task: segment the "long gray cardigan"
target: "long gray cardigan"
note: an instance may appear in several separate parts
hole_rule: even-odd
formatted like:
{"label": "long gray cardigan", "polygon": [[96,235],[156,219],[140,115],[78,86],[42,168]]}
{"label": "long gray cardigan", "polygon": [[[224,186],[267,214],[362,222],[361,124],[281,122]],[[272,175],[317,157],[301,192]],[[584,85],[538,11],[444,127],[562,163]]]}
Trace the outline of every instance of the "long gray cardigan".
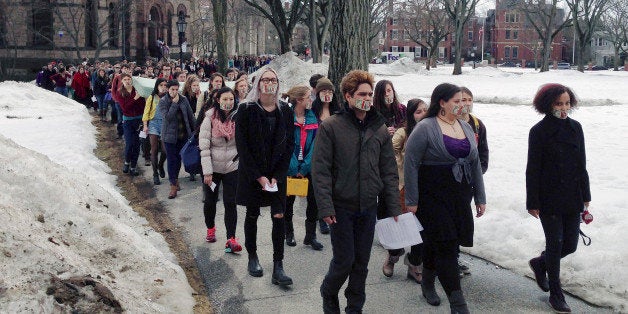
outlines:
{"label": "long gray cardigan", "polygon": [[173,103],[171,97],[167,94],[160,99],[157,110],[163,117],[163,122],[161,132],[161,139],[166,143],[174,144],[177,143],[178,136],[177,132],[178,128],[177,111],[181,110],[186,128],[187,132],[186,139],[191,136],[195,129],[195,123],[194,114],[188,100],[185,96],[179,95],[179,100],[177,103]]}
{"label": "long gray cardigan", "polygon": [[416,125],[407,141],[404,165],[405,189],[405,202],[406,206],[416,206],[419,202],[418,198],[419,192],[418,182],[419,170],[421,164],[430,165],[444,165],[453,164],[452,171],[455,179],[459,182],[465,180],[474,186],[474,199],[476,204],[486,204],[486,200],[482,172],[474,133],[470,125],[462,120],[458,120],[471,146],[470,152],[467,157],[458,159],[450,155],[445,147],[441,130],[435,117],[431,117],[423,120]]}

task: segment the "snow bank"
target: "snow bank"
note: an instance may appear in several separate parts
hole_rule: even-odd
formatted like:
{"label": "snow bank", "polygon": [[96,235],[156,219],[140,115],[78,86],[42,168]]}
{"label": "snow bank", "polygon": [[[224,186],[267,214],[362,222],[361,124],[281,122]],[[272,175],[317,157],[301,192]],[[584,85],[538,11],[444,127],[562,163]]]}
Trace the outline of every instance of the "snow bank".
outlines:
{"label": "snow bank", "polygon": [[425,64],[415,62],[411,59],[407,57],[403,57],[391,63],[387,64],[369,64],[369,71],[376,75],[393,76],[397,76],[411,73],[425,75],[430,75],[430,72],[425,69]]}
{"label": "snow bank", "polygon": [[324,63],[318,63],[306,62],[297,57],[295,52],[288,52],[279,56],[278,56],[267,65],[264,66],[257,71],[249,75],[249,77],[256,77],[261,74],[266,67],[270,67],[278,73],[279,82],[279,92],[283,93],[292,87],[298,85],[304,85],[309,86],[309,78],[314,74],[321,74],[326,76],[328,72],[328,64]]}
{"label": "snow bank", "polygon": [[26,83],[5,82],[0,84],[0,146],[0,209],[0,223],[3,227],[0,236],[1,259],[0,268],[0,308],[9,312],[50,312],[59,309],[59,305],[46,292],[52,275],[65,279],[70,277],[91,275],[108,288],[127,312],[192,312],[194,302],[191,289],[183,272],[162,236],[149,227],[147,221],[136,214],[115,188],[115,177],[108,174],[109,168],[92,153],[96,145],[94,127],[90,124],[91,118],[84,106],[57,94],[49,92]]}

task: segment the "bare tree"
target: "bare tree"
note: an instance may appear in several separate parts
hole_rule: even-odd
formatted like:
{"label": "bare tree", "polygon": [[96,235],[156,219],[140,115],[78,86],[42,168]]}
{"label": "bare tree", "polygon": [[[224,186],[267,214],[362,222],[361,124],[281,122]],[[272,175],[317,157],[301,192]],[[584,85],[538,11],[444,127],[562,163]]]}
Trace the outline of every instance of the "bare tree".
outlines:
{"label": "bare tree", "polygon": [[304,10],[308,5],[308,0],[300,1],[294,1],[290,2],[290,8],[287,13],[284,9],[284,4],[282,0],[243,0],[248,4],[260,12],[265,18],[269,20],[276,30],[280,41],[281,52],[282,54],[292,50],[292,34],[295,27],[303,15]]}
{"label": "bare tree", "polygon": [[614,62],[613,66],[615,71],[619,70],[621,58],[620,57],[620,52],[628,53],[624,46],[628,45],[628,0],[614,0],[609,3],[610,8],[608,12],[602,16],[601,21],[602,34],[604,39],[612,44],[614,53]]}
{"label": "bare tree", "polygon": [[211,0],[212,5],[213,9],[213,16],[215,28],[216,39],[216,43],[218,55],[218,64],[217,64],[219,71],[225,73],[228,67],[227,42],[227,11],[228,7],[227,0]]}
{"label": "bare tree", "polygon": [[18,40],[17,27],[14,26],[12,20],[17,20],[21,18],[25,19],[25,16],[15,16],[18,15],[23,15],[17,10],[13,10],[12,19],[8,19],[6,14],[12,6],[16,4],[17,0],[0,0],[0,81],[6,80],[14,77],[18,56]]}
{"label": "bare tree", "polygon": [[441,0],[443,5],[454,25],[454,50],[455,58],[453,74],[458,75],[462,73],[462,66],[461,61],[463,33],[465,26],[472,16],[474,16],[476,6],[480,0]]}
{"label": "bare tree", "polygon": [[[333,13],[332,18],[334,22],[331,26],[331,46],[329,70],[328,76],[332,82],[338,86],[343,76],[350,71],[355,69],[368,70],[369,54],[369,24],[372,5],[371,0],[332,0]],[[344,99],[344,95],[341,95],[340,99]]]}
{"label": "bare tree", "polygon": [[555,37],[566,27],[571,25],[571,18],[562,19],[561,11],[558,7],[559,0],[551,0],[547,3],[542,0],[525,0],[520,3],[520,9],[525,15],[527,20],[536,32],[542,45],[541,52],[541,64],[540,71],[543,72],[549,71],[549,63],[552,43]]}
{"label": "bare tree", "polygon": [[411,40],[424,48],[428,50],[428,59],[426,63],[426,69],[429,70],[436,59],[439,44],[452,32],[452,26],[448,14],[438,0],[412,0],[407,3],[404,14],[404,28]]}
{"label": "bare tree", "polygon": [[584,56],[587,49],[590,45],[591,40],[594,33],[600,24],[601,17],[608,9],[609,0],[565,0],[571,11],[571,17],[574,28],[574,32],[578,39],[578,44],[576,49],[578,64],[578,71],[584,72]]}
{"label": "bare tree", "polygon": [[215,30],[212,17],[212,10],[208,1],[200,1],[196,3],[196,8],[191,10],[197,14],[197,15],[194,21],[190,23],[189,29],[190,37],[189,41],[195,52],[199,55],[213,54],[214,46]]}

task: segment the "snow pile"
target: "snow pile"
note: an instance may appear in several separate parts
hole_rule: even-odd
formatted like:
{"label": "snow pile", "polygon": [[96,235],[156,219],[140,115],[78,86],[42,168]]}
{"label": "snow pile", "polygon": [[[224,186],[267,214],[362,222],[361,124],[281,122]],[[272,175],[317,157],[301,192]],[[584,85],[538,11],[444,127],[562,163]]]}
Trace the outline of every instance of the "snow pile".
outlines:
{"label": "snow pile", "polygon": [[261,74],[266,67],[270,67],[278,73],[280,94],[286,92],[292,87],[298,85],[304,85],[309,86],[309,79],[312,75],[317,74],[327,75],[328,71],[328,64],[324,63],[318,63],[306,62],[297,57],[295,52],[288,52],[277,57],[268,64],[261,68],[257,71],[249,75],[249,77],[256,77]]}
{"label": "snow pile", "polygon": [[91,118],[84,106],[62,96],[25,83],[5,82],[0,84],[0,154],[0,209],[0,223],[3,227],[0,233],[0,246],[2,262],[0,266],[0,308],[8,312],[38,312],[69,311],[68,307],[61,305],[46,291],[53,276],[62,279],[89,275],[110,290],[123,309],[129,312],[192,312],[194,302],[191,289],[183,271],[172,254],[162,236],[149,227],[147,221],[136,214],[116,189],[114,177],[108,174],[109,168],[92,153],[95,147],[95,128],[90,124]]}
{"label": "snow pile", "polygon": [[410,73],[426,75],[430,75],[430,72],[425,69],[425,64],[421,63],[415,63],[411,58],[403,57],[389,64],[369,64],[369,71],[374,74],[378,75],[391,76],[396,76]]}

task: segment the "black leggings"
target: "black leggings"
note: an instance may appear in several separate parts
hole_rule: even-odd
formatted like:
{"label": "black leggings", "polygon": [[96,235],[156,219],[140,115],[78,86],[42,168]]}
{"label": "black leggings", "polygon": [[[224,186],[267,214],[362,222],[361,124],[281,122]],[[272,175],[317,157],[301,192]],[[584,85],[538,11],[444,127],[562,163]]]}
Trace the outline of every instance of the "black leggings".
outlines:
{"label": "black leggings", "polygon": [[[260,214],[260,207],[247,206],[244,226],[245,238],[245,247],[250,255],[256,254],[257,250],[256,239],[257,241],[257,220]],[[285,224],[285,220],[284,217],[280,218],[274,218],[271,213],[272,225],[273,258],[273,261],[282,261],[284,257]]]}
{"label": "black leggings", "polygon": [[558,283],[560,274],[560,259],[576,251],[579,239],[580,213],[573,213],[571,214],[553,214],[547,215],[541,214],[540,218],[543,228],[545,234],[546,242],[545,260],[548,276],[548,281]]}
{"label": "black leggings", "polygon": [[[308,180],[308,193],[306,197],[307,198],[306,217],[306,221],[315,223],[318,218],[318,211],[313,189],[311,176],[305,176]],[[285,218],[287,222],[292,222],[293,215],[294,213],[293,208],[296,196],[287,196],[286,201],[286,205]]]}
{"label": "black leggings", "polygon": [[447,295],[450,295],[452,291],[461,290],[459,273],[458,268],[458,240],[440,241],[436,242],[432,241],[427,237],[424,238],[423,264],[425,269],[436,270],[440,282]]}
{"label": "black leggings", "polygon": [[221,183],[223,183],[223,202],[225,210],[224,216],[224,220],[227,238],[235,237],[237,221],[237,210],[235,198],[238,174],[237,170],[226,174],[214,173],[211,180],[216,184],[214,191],[211,190],[207,184],[203,184],[204,200],[203,208],[206,227],[209,229],[215,227],[216,207]]}

